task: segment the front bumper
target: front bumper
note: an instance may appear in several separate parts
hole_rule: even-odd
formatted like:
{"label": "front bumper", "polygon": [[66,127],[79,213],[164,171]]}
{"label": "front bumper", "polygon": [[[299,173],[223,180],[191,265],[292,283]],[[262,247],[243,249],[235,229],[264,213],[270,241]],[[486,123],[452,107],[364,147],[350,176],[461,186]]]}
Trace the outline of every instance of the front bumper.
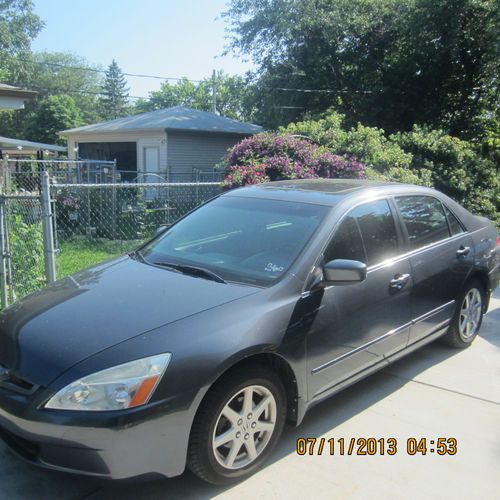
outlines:
{"label": "front bumper", "polygon": [[113,479],[121,479],[152,474],[157,474],[168,477],[180,475],[184,471],[191,423],[190,411],[179,409],[173,400],[134,411],[97,413],[65,412],[32,408],[31,397],[17,394],[0,387],[0,438],[15,452],[30,463],[47,468],[67,472]]}

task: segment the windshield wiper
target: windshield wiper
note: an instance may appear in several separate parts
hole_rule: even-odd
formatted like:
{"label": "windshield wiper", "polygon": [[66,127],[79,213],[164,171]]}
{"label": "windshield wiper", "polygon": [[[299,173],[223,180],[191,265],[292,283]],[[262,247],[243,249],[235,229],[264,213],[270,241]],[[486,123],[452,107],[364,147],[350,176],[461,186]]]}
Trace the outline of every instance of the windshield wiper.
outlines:
{"label": "windshield wiper", "polygon": [[153,264],[158,266],[170,268],[181,272],[185,274],[202,277],[208,279],[215,281],[219,283],[227,283],[224,279],[213,271],[200,267],[193,266],[182,264],[177,264],[165,262],[153,262]]}

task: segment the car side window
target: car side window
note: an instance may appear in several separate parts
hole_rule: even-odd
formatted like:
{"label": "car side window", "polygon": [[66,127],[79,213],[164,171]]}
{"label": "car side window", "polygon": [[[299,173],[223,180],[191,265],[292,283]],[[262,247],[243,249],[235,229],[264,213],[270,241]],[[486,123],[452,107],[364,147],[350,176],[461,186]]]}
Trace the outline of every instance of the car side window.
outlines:
{"label": "car side window", "polygon": [[347,215],[341,222],[336,231],[325,253],[324,259],[325,263],[335,259],[347,259],[365,262],[366,260],[363,244],[356,220],[351,215]]}
{"label": "car side window", "polygon": [[355,208],[351,213],[356,220],[359,226],[367,258],[366,264],[371,267],[397,255],[398,251],[398,241],[394,219],[387,200],[377,200],[377,201],[366,203]]}
{"label": "car side window", "polygon": [[394,220],[387,201],[383,199],[358,206],[348,213],[341,222],[325,254],[325,262],[336,259],[349,259],[363,262],[370,266],[381,262],[396,255],[398,250],[398,243]]}
{"label": "car side window", "polygon": [[456,235],[460,234],[464,232],[464,230],[461,224],[457,218],[445,205],[444,207],[446,215],[452,235]]}
{"label": "car side window", "polygon": [[408,234],[409,241],[412,248],[417,248],[425,246],[449,237],[450,233],[445,213],[441,202],[435,198],[427,196],[405,196],[403,197],[396,197],[396,203],[398,207]]}

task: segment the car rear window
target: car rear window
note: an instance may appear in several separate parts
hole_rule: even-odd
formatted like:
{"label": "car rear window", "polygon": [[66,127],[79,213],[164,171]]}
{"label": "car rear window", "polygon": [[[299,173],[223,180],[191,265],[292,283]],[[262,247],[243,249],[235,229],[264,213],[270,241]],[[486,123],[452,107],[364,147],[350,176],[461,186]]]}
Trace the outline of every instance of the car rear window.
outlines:
{"label": "car rear window", "polygon": [[442,203],[438,199],[428,196],[405,196],[403,197],[396,197],[396,202],[402,217],[408,236],[409,242],[412,248],[419,248],[447,238],[451,235]]}

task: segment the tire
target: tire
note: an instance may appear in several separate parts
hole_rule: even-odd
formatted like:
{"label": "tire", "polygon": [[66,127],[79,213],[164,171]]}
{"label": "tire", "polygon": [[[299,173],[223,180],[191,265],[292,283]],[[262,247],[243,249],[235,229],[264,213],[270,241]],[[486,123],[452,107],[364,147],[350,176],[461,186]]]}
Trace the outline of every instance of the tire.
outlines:
{"label": "tire", "polygon": [[[468,282],[459,298],[455,312],[450,324],[448,331],[442,338],[443,342],[453,347],[462,349],[470,346],[476,337],[481,326],[485,307],[485,292],[483,286],[478,280],[475,279]],[[471,318],[472,323],[467,321],[467,317]]]}
{"label": "tire", "polygon": [[[267,367],[258,365],[249,365],[247,369],[242,367],[237,371],[232,371],[226,375],[209,390],[196,415],[191,432],[188,450],[188,468],[206,482],[218,485],[225,485],[235,483],[253,474],[268,458],[282,433],[286,417],[286,395],[279,377]],[[214,440],[219,436],[219,444]],[[251,401],[253,408],[249,411]]]}

